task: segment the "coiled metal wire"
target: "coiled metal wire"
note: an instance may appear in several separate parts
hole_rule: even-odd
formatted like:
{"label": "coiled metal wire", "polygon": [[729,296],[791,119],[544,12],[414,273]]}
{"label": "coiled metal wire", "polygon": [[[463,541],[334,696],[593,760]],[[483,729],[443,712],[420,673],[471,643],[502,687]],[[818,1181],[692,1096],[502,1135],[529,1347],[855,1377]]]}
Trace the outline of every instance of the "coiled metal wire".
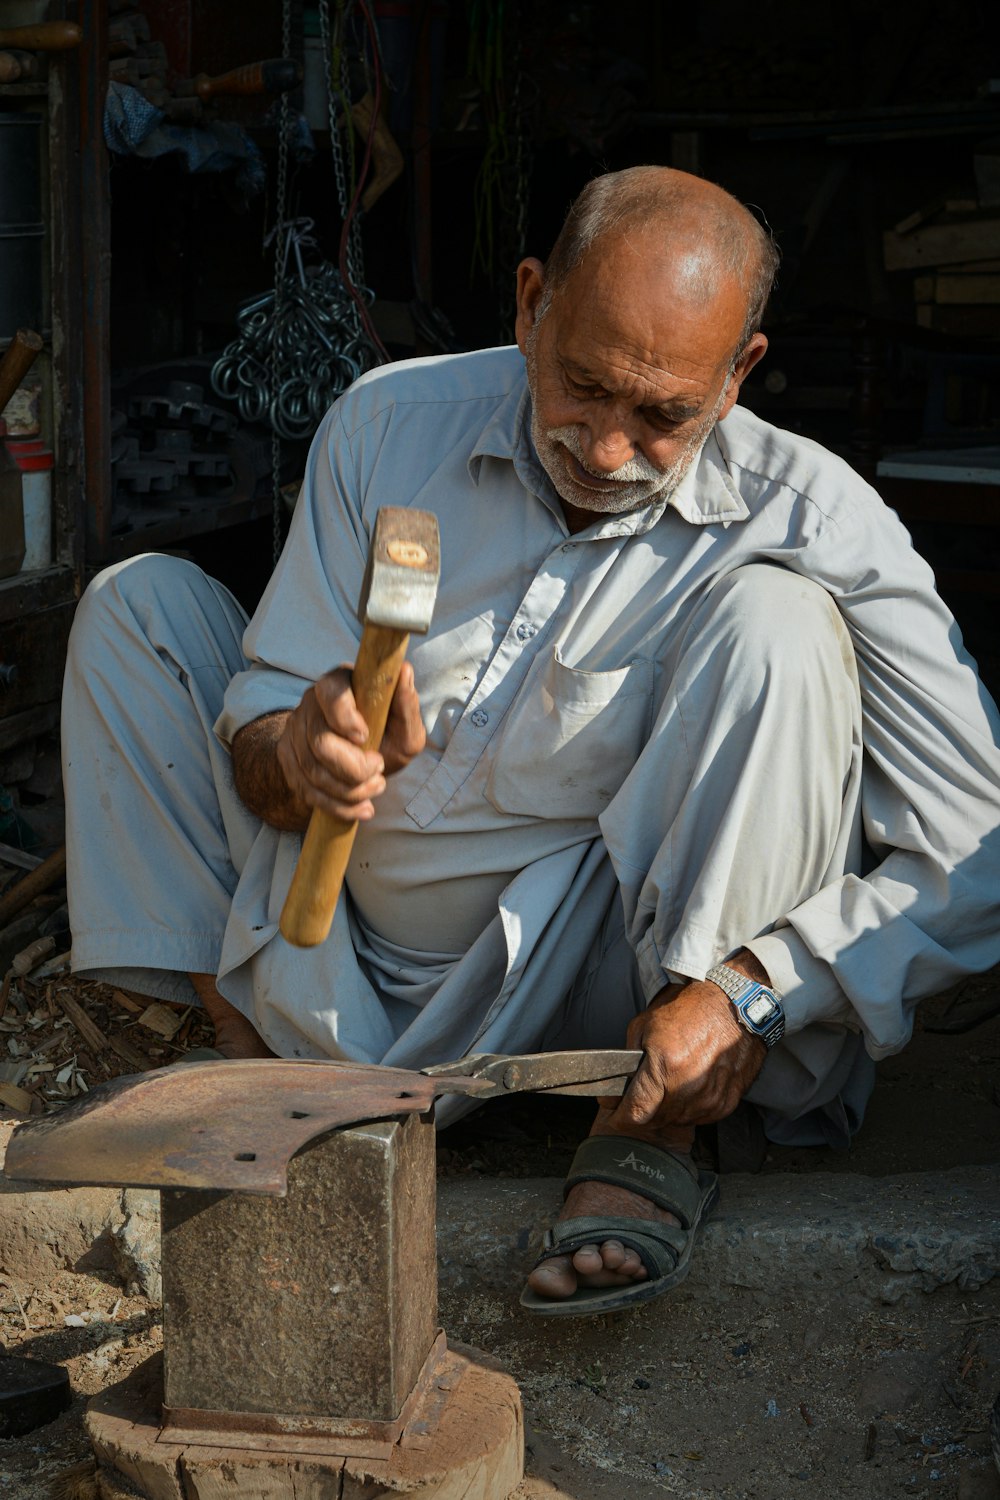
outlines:
{"label": "coiled metal wire", "polygon": [[[237,315],[238,336],[228,344],[211,369],[211,385],[216,394],[236,402],[241,419],[248,423],[264,423],[285,440],[309,438],[332,403],[360,373],[380,362],[377,352],[358,325],[357,307],[336,268],[327,262],[305,266],[302,252],[312,244],[308,219],[277,227],[286,233],[286,270],[274,288],[244,302]],[[295,271],[287,272],[288,251],[295,257]],[[361,289],[366,302],[372,303],[373,292]]]}

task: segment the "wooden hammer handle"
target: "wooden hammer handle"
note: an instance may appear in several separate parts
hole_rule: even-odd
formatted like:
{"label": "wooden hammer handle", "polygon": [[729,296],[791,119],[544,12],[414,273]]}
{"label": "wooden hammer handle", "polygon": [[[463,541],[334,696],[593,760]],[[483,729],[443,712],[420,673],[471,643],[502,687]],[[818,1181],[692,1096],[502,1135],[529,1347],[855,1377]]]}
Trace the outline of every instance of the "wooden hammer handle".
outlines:
{"label": "wooden hammer handle", "polygon": [[30,51],[56,51],[67,50],[78,46],[82,38],[80,25],[70,21],[51,21],[0,30],[0,46],[20,48]]}
{"label": "wooden hammer handle", "polygon": [[0,413],[4,409],[27,372],[39,351],[43,348],[43,341],[36,332],[18,328],[0,362]]}
{"label": "wooden hammer handle", "polygon": [[[289,943],[299,947],[311,947],[323,942],[329,933],[358,826],[356,821],[345,822],[314,808],[280,920],[280,932]],[[352,675],[352,687],[357,705],[369,728],[365,750],[376,750],[381,745],[391,702],[404,660],[409,637],[407,632],[366,623]]]}

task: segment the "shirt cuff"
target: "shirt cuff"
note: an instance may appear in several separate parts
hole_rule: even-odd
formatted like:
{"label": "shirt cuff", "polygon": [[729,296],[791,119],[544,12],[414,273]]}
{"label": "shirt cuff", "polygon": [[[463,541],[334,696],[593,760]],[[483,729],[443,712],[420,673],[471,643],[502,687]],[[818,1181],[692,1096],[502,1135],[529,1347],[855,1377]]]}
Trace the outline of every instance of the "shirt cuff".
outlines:
{"label": "shirt cuff", "polygon": [[218,739],[228,748],[239,729],[249,723],[270,713],[292,710],[297,706],[306,690],[314,685],[311,679],[303,679],[277,669],[260,667],[241,672],[235,675],[227,688],[222,711],[214,725],[214,731]]}
{"label": "shirt cuff", "polygon": [[702,977],[706,967],[702,967],[699,975],[695,976],[687,971],[679,971],[665,964],[655,941],[652,926],[640,941],[636,950],[636,958],[640,981],[647,1003],[651,1003],[662,990],[670,983],[686,983],[690,977]]}
{"label": "shirt cuff", "polygon": [[785,1029],[790,1035],[812,1024],[821,1022],[842,1024],[854,1030],[862,1030],[859,1018],[845,996],[828,964],[814,955],[797,932],[790,925],[744,943],[744,947],[754,955],[764,967],[785,1011]]}

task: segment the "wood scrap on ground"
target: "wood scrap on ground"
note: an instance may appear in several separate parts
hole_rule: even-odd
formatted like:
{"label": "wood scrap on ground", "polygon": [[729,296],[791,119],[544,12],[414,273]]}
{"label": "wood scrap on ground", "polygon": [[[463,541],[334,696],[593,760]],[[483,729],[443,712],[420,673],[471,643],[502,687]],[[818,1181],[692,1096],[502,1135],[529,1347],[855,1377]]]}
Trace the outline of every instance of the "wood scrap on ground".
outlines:
{"label": "wood scrap on ground", "polygon": [[46,891],[65,874],[66,864],[65,846],[61,846],[9,889],[0,896],[0,927],[5,926],[13,916],[27,906],[39,895]]}
{"label": "wood scrap on ground", "polygon": [[38,1115],[56,1110],[101,1083],[117,1077],[168,1065],[191,1048],[211,1044],[214,1032],[200,1007],[133,994],[108,984],[75,976],[70,971],[68,920],[65,904],[65,850],[61,847],[44,859],[0,846],[0,863],[15,864],[16,871],[8,882],[0,876],[0,1115]]}
{"label": "wood scrap on ground", "polygon": [[109,1079],[168,1065],[191,1047],[212,1044],[212,1028],[201,1010],[180,1002],[150,1001],[148,997],[133,997],[108,984],[81,979],[64,972],[37,980],[39,970],[9,979],[7,1008],[0,1020],[0,1111],[8,1116],[49,1113]]}

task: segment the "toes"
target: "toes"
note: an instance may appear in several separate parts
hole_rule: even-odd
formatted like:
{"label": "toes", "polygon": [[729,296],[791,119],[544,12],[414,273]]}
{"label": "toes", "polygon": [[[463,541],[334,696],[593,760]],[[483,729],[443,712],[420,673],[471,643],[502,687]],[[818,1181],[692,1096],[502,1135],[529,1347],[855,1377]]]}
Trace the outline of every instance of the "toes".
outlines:
{"label": "toes", "polygon": [[618,1240],[609,1240],[601,1243],[583,1246],[573,1254],[572,1264],[582,1284],[593,1286],[605,1286],[624,1285],[634,1281],[646,1279],[648,1274],[641,1258],[635,1250],[626,1247]]}
{"label": "toes", "polygon": [[571,1256],[565,1255],[549,1258],[534,1268],[529,1274],[527,1280],[529,1286],[540,1295],[555,1298],[568,1298],[577,1288],[578,1280]]}
{"label": "toes", "polygon": [[573,1253],[571,1260],[572,1265],[581,1276],[586,1277],[598,1274],[605,1269],[605,1263],[600,1246],[596,1242],[581,1247]]}
{"label": "toes", "polygon": [[621,1242],[615,1239],[610,1239],[603,1242],[600,1247],[600,1254],[603,1267],[608,1270],[627,1273],[630,1261],[641,1264],[635,1252],[626,1248]]}
{"label": "toes", "polygon": [[648,1273],[646,1268],[637,1252],[633,1250],[627,1250],[625,1260],[619,1268],[620,1274],[624,1274],[634,1281],[640,1281],[648,1278]]}
{"label": "toes", "polygon": [[615,1240],[605,1241],[601,1248],[604,1266],[607,1270],[614,1271],[633,1280],[641,1280],[647,1276],[646,1269],[637,1251],[627,1247]]}
{"label": "toes", "polygon": [[527,1280],[529,1287],[539,1295],[556,1299],[570,1298],[580,1285],[595,1287],[621,1286],[647,1279],[648,1273],[637,1252],[625,1246],[619,1241],[611,1239],[598,1244],[585,1245],[570,1255],[552,1256],[530,1271]]}

